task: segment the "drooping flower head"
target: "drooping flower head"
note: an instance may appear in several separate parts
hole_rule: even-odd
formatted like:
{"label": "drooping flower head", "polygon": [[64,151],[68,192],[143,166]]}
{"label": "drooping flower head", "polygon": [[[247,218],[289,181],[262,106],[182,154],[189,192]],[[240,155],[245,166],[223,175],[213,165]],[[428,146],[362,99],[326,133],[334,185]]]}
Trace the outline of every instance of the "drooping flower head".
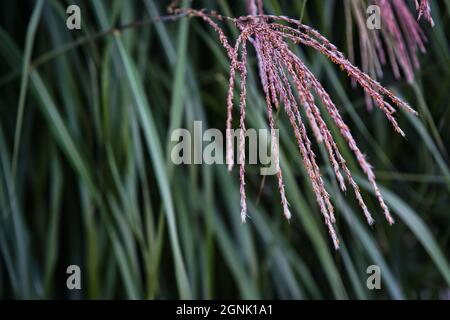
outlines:
{"label": "drooping flower head", "polygon": [[[323,180],[316,158],[308,129],[311,131],[317,142],[325,145],[336,178],[342,191],[347,190],[345,179],[351,187],[368,223],[372,224],[374,220],[363,199],[360,190],[351,173],[323,117],[323,112],[327,112],[352,151],[365,175],[371,184],[385,217],[390,224],[395,223],[377,185],[372,167],[356,143],[348,126],[344,121],[338,109],[325,89],[301,59],[294,54],[288,46],[289,42],[315,49],[337,65],[369,95],[379,109],[384,113],[396,132],[404,135],[394,116],[397,111],[396,106],[414,114],[417,114],[410,106],[352,64],[340,51],[316,30],[296,20],[284,16],[262,15],[262,6],[248,6],[255,14],[236,18],[226,17],[214,12],[209,13],[203,10],[183,9],[188,15],[201,18],[217,32],[221,43],[224,47],[230,60],[230,72],[227,105],[226,137],[227,143],[227,162],[229,171],[233,166],[233,151],[231,131],[234,102],[234,92],[237,74],[240,74],[239,119],[240,132],[239,143],[241,218],[244,223],[247,217],[247,210],[245,184],[245,122],[247,93],[246,89],[247,71],[247,43],[253,45],[257,56],[259,72],[265,99],[269,127],[275,130],[274,109],[282,108],[288,117],[297,141],[299,151],[326,226],[336,249],[340,246],[334,227],[336,221],[333,206]],[[284,187],[282,170],[279,161],[279,148],[276,139],[272,139],[272,153],[274,157],[282,208],[285,216],[289,219],[291,215]],[[233,47],[218,23],[226,19],[234,23],[240,33]],[[324,111],[319,108],[319,102],[323,105]],[[306,116],[302,115],[301,108]]]}
{"label": "drooping flower head", "polygon": [[[418,56],[418,52],[425,52],[425,46],[426,38],[417,20],[424,16],[432,25],[434,24],[430,14],[430,8],[429,1],[422,0],[420,4],[416,1],[416,6],[419,13],[418,19],[416,20],[408,5],[407,0],[375,0],[363,1],[345,0],[345,4],[348,46],[350,61],[355,64],[354,49],[352,39],[353,35],[352,28],[352,21],[354,20],[358,28],[360,47],[361,64],[362,70],[375,79],[383,76],[382,66],[387,64],[387,60],[389,60],[394,76],[398,79],[402,78],[402,73],[408,83],[412,83],[414,79],[414,71],[420,67]],[[366,25],[366,10],[369,5],[377,5],[380,9],[381,27],[379,30],[375,29],[368,29]],[[373,104],[369,96],[366,94],[366,104],[370,110]]]}

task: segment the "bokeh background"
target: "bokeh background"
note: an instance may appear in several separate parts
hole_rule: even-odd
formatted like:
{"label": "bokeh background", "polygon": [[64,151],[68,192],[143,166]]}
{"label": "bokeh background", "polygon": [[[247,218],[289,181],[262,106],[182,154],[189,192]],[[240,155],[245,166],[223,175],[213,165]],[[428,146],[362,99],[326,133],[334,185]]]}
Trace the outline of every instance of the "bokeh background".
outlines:
{"label": "bokeh background", "polygon": [[[367,111],[362,90],[353,87],[344,73],[318,53],[298,47],[292,47],[324,85],[349,124],[358,144],[373,165],[384,196],[397,222],[392,227],[387,224],[367,183],[343,140],[335,135],[341,149],[362,188],[364,196],[377,222],[373,227],[368,227],[351,191],[340,194],[322,146],[314,145],[329,192],[337,209],[337,225],[342,249],[335,251],[325,229],[286,115],[277,115],[282,154],[281,162],[293,218],[288,222],[283,218],[275,176],[260,177],[258,165],[247,165],[247,192],[250,218],[246,224],[240,224],[238,169],[229,174],[224,165],[173,165],[170,158],[172,128],[192,128],[194,119],[203,121],[203,128],[225,129],[229,61],[214,32],[198,18],[152,23],[98,36],[91,36],[130,22],[166,14],[167,1],[146,0],[140,1],[68,1],[44,0],[40,11],[38,1],[2,1],[0,5],[0,298],[129,299],[201,298],[358,299],[450,299],[450,175],[448,149],[450,145],[450,94],[449,0],[432,1],[433,29],[424,21],[419,22],[428,39],[426,53],[420,55],[421,65],[412,84],[394,78],[387,65],[381,82],[421,112],[419,118],[400,112],[398,119],[407,139],[397,135],[379,110]],[[315,28],[346,53],[345,12],[341,1],[297,1],[263,0],[266,12],[294,17]],[[247,128],[267,128],[266,114],[253,51],[250,49]],[[192,6],[235,16],[246,14],[245,1],[193,1]],[[81,6],[82,30],[66,29],[66,9],[71,3]],[[66,289],[66,267],[73,264],[81,266],[82,290]],[[367,290],[367,266],[381,266],[382,290]],[[20,105],[23,109],[21,138],[15,134]],[[237,32],[230,24],[223,25],[233,43]],[[358,53],[358,33],[352,40]],[[408,1],[415,16],[413,1]]]}

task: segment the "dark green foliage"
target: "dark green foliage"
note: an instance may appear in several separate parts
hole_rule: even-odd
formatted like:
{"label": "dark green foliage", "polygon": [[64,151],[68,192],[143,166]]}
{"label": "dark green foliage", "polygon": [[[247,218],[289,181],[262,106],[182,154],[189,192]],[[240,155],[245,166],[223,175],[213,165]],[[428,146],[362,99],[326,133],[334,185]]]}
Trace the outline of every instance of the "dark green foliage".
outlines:
{"label": "dark green foliage", "polygon": [[[278,114],[281,146],[281,165],[293,216],[289,224],[284,218],[274,176],[263,180],[254,166],[247,166],[247,193],[250,218],[246,224],[240,224],[238,168],[228,175],[225,165],[173,165],[170,160],[170,131],[179,127],[192,129],[194,119],[203,121],[203,127],[225,129],[229,62],[214,33],[198,19],[185,18],[126,29],[80,43],[76,40],[133,21],[166,14],[167,1],[2,1],[0,7],[0,298],[280,298],[284,299],[335,298],[444,298],[450,294],[450,175],[448,149],[450,145],[450,56],[449,35],[450,0],[432,1],[435,28],[420,22],[429,40],[413,85],[394,79],[388,69],[380,82],[397,93],[421,114],[418,118],[400,112],[398,119],[408,139],[395,134],[379,110],[367,112],[362,91],[354,88],[340,70],[318,54],[298,47],[298,53],[334,98],[360,146],[374,166],[384,196],[397,222],[392,228],[385,221],[364,179],[358,179],[377,224],[369,228],[351,192],[340,194],[323,149],[315,146],[337,214],[342,250],[335,251],[326,233],[286,115]],[[344,52],[346,48],[344,10],[339,1],[265,1],[266,12],[298,18],[321,32]],[[252,71],[249,76],[247,127],[266,128],[264,104],[254,59],[250,60]],[[225,15],[246,15],[245,6],[235,1],[192,1],[196,8],[216,9]],[[66,27],[66,7],[74,2],[82,9],[82,30],[69,31]],[[66,266],[79,264],[82,271],[82,291],[66,290]],[[382,291],[366,289],[366,266],[378,264],[382,271]],[[335,136],[355,176],[359,171],[345,143]],[[20,131],[16,127],[18,110],[24,110]],[[236,31],[230,27],[227,32],[233,40]],[[24,61],[31,61],[31,67],[23,69]]]}

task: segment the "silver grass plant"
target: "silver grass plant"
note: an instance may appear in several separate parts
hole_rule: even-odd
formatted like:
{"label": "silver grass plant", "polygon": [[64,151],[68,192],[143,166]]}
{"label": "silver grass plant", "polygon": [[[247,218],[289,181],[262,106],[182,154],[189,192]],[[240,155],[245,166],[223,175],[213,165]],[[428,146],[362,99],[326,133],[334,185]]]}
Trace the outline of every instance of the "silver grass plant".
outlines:
{"label": "silver grass plant", "polygon": [[[336,221],[333,204],[327,191],[313,149],[310,134],[307,129],[308,122],[316,142],[324,144],[335,176],[342,192],[347,189],[346,181],[351,187],[369,225],[373,224],[374,220],[344,159],[318,105],[320,102],[335,124],[359,163],[360,167],[371,184],[384,215],[389,224],[393,225],[394,221],[378,187],[372,167],[358,146],[348,126],[343,119],[338,108],[322,85],[301,59],[293,53],[289,46],[289,42],[315,49],[341,68],[354,81],[358,84],[384,114],[397,133],[405,135],[399,126],[395,117],[396,112],[401,108],[417,116],[417,113],[409,105],[358,68],[352,63],[331,43],[317,31],[297,20],[284,16],[264,15],[262,2],[249,0],[247,4],[250,15],[237,17],[224,16],[216,12],[211,12],[189,8],[185,9],[175,8],[173,12],[203,19],[218,35],[220,42],[225,49],[230,60],[230,70],[227,100],[226,141],[226,152],[228,171],[233,169],[233,148],[231,132],[234,103],[234,95],[237,72],[240,76],[239,117],[240,134],[238,147],[239,155],[239,166],[241,219],[244,223],[247,218],[247,209],[245,183],[245,135],[246,99],[248,43],[252,45],[256,53],[260,80],[263,88],[269,125],[270,129],[275,129],[274,110],[284,109],[292,126],[302,160],[308,174],[323,219],[335,248],[339,249],[339,241],[334,226]],[[281,203],[285,217],[290,220],[291,215],[283,181],[283,175],[279,161],[279,147],[272,138],[272,153],[274,157]],[[232,46],[219,24],[225,20],[232,22],[239,31],[239,36]],[[421,14],[428,18],[426,5],[420,4]],[[302,117],[301,108],[306,116]]]}
{"label": "silver grass plant", "polygon": [[[433,27],[434,23],[430,14],[430,4],[428,0],[423,0],[419,3],[415,1],[419,16],[416,20],[408,5],[408,0],[345,0],[344,4],[345,8],[347,41],[349,60],[355,65],[355,58],[353,42],[353,21],[355,21],[359,36],[359,45],[362,70],[374,79],[383,77],[382,67],[389,61],[395,78],[400,79],[403,75],[408,83],[412,83],[414,79],[414,70],[421,68],[417,56],[418,52],[426,53],[425,44],[427,39],[418,22],[423,15]],[[380,9],[381,29],[368,29],[366,25],[366,10],[369,5],[377,5]],[[373,106],[373,101],[366,93],[366,105],[370,111]]]}

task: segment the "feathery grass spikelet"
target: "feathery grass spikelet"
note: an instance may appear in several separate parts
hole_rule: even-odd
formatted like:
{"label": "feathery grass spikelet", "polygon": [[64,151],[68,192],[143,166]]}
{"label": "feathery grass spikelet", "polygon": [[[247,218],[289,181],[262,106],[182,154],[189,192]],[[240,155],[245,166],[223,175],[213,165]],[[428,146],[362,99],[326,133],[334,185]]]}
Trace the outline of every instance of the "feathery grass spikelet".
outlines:
{"label": "feathery grass spikelet", "polygon": [[[199,11],[191,9],[184,9],[192,16],[199,16],[215,30],[230,59],[230,72],[227,99],[227,118],[226,122],[227,134],[227,160],[228,170],[232,169],[233,150],[231,133],[234,91],[237,73],[240,73],[239,122],[240,132],[238,149],[239,153],[239,165],[241,220],[245,223],[247,216],[247,210],[245,184],[245,133],[247,62],[247,42],[252,44],[256,52],[260,78],[264,92],[269,125],[272,133],[272,153],[274,157],[279,192],[284,215],[289,219],[291,215],[284,187],[282,171],[279,161],[279,147],[274,136],[275,128],[273,109],[284,108],[294,132],[301,157],[311,183],[321,213],[335,248],[339,248],[339,242],[334,225],[336,220],[332,203],[325,186],[307,130],[306,120],[318,144],[324,143],[333,171],[341,190],[346,191],[345,177],[349,183],[368,223],[373,224],[374,220],[363,199],[360,190],[351,173],[325,121],[317,104],[318,98],[356,158],[361,169],[374,189],[375,195],[386,219],[391,224],[395,223],[378,187],[372,167],[358,147],[349,129],[329,95],[317,79],[300,58],[291,51],[288,45],[288,41],[315,49],[341,68],[374,101],[376,106],[384,113],[396,132],[404,136],[394,116],[397,110],[394,106],[412,113],[417,114],[409,105],[351,63],[338,49],[317,31],[299,21],[283,16],[256,14],[236,18],[226,17],[214,12]],[[240,32],[233,48],[229,43],[224,33],[214,20],[227,20],[233,22]],[[249,11],[262,13],[262,7],[250,6]],[[306,119],[301,118],[300,106],[305,111]]]}

